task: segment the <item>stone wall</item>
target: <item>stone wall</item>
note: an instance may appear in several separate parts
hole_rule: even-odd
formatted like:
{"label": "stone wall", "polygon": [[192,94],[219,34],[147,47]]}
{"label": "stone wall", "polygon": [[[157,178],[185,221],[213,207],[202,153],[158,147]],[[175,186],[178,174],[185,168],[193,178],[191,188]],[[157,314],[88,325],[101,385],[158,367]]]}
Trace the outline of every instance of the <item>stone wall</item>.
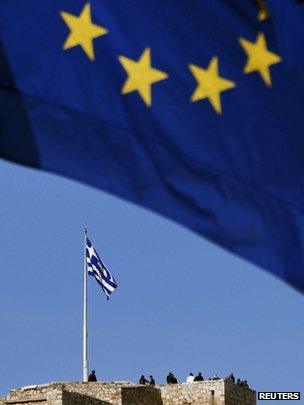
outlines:
{"label": "stone wall", "polygon": [[7,396],[4,402],[5,405],[62,405],[63,384],[57,384],[48,384],[36,386],[30,386],[12,390],[10,392]]}
{"label": "stone wall", "polygon": [[24,387],[19,389],[15,389],[11,390],[9,394],[6,398],[5,404],[18,405],[22,403],[21,401],[27,405],[47,405],[47,393],[49,389],[49,385],[41,386],[34,386]]}
{"label": "stone wall", "polygon": [[156,386],[144,386],[132,384],[130,382],[112,383],[105,383],[101,382],[91,383],[73,382],[75,383],[55,383],[39,386],[34,386],[11,390],[5,399],[0,405],[256,405],[255,392],[245,387],[241,387],[228,381],[221,380],[209,381],[210,380],[191,384],[183,384]]}
{"label": "stone wall", "polygon": [[111,405],[111,402],[109,402],[91,397],[87,395],[84,395],[77,393],[63,391],[62,401],[62,405]]}
{"label": "stone wall", "polygon": [[250,389],[245,387],[241,387],[228,381],[225,381],[225,405],[249,405],[256,404],[256,392]]}
{"label": "stone wall", "polygon": [[102,400],[106,403],[113,405],[121,405],[121,390],[122,386],[127,386],[132,384],[128,382],[122,383],[107,383],[99,382],[97,383],[93,382],[85,383],[81,382],[79,383],[69,383],[64,385],[64,392],[76,393],[96,399]]}
{"label": "stone wall", "polygon": [[121,395],[122,402],[120,403],[123,405],[164,405],[161,396],[161,391],[158,387],[144,386],[140,386],[136,385],[138,386],[122,387]]}
{"label": "stone wall", "polygon": [[162,400],[163,405],[232,405],[256,405],[256,392],[248,388],[234,384],[229,381],[219,380],[208,380],[191,384],[166,385],[160,387]]}
{"label": "stone wall", "polygon": [[225,398],[224,394],[225,386],[224,381],[220,380],[215,381],[206,381],[189,384],[167,385],[161,387],[161,390],[163,405],[186,405],[190,404],[195,405],[225,405]]}
{"label": "stone wall", "polygon": [[[65,384],[64,388],[64,392],[76,393],[97,399],[103,399],[104,403],[116,405],[163,405],[161,398],[161,393],[160,389],[148,386],[134,385],[129,382],[119,383],[105,383],[99,382],[97,383],[75,383]],[[71,405],[69,404],[62,404],[65,405]]]}

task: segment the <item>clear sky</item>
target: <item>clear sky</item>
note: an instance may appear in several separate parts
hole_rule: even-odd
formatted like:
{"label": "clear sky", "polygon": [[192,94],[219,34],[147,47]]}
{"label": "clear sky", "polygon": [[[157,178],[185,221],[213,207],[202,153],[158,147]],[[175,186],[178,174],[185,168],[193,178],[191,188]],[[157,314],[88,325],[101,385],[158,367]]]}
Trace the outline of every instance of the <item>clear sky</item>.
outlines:
{"label": "clear sky", "polygon": [[153,374],[158,383],[163,383],[167,373],[172,370],[180,381],[185,381],[188,373],[201,371],[206,378],[216,373],[224,377],[233,370],[236,377],[245,378],[256,391],[303,391],[304,361],[304,296],[266,272],[225,251],[177,224],[146,210],[84,185],[64,178],[0,161],[1,202],[0,207],[1,228],[0,237],[1,254],[0,315],[0,394],[5,394],[10,388],[54,381],[73,381],[82,379],[82,299],[83,225],[87,223],[92,243],[118,281],[119,287],[108,302],[94,279],[89,277],[90,311],[90,368],[94,368],[100,381],[129,380],[136,382],[141,374]]}

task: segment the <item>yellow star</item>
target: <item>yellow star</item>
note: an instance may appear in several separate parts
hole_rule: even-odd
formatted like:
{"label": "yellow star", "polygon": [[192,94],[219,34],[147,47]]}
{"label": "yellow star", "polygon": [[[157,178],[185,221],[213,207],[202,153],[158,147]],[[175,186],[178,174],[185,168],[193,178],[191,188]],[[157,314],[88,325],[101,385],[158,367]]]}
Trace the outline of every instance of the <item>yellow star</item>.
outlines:
{"label": "yellow star", "polygon": [[278,63],[282,61],[281,57],[267,49],[265,37],[263,33],[259,33],[257,37],[256,42],[251,42],[243,38],[239,38],[240,43],[246,53],[248,57],[247,63],[244,68],[244,73],[250,73],[256,71],[260,74],[263,80],[267,86],[271,86],[271,78],[269,69],[271,65]]}
{"label": "yellow star", "polygon": [[91,10],[90,3],[86,3],[84,7],[79,16],[76,16],[63,11],[60,14],[62,18],[70,30],[70,33],[65,42],[63,46],[64,50],[80,45],[90,60],[94,60],[95,59],[93,43],[93,40],[98,37],[107,34],[108,30],[100,26],[96,25],[92,23],[91,14]]}
{"label": "yellow star", "polygon": [[267,8],[264,0],[257,0],[259,8],[258,19],[259,21],[263,21],[269,18],[270,17],[269,12]]}
{"label": "yellow star", "polygon": [[122,90],[122,94],[126,94],[135,91],[139,93],[146,105],[151,106],[152,104],[151,88],[152,84],[158,82],[167,78],[168,74],[162,71],[155,69],[151,66],[151,52],[150,48],[146,48],[141,55],[138,61],[133,60],[123,56],[119,56],[119,60],[128,75],[128,77],[124,84]]}
{"label": "yellow star", "polygon": [[194,102],[203,99],[208,98],[215,111],[219,114],[222,112],[220,94],[224,91],[235,87],[235,83],[220,76],[218,72],[218,57],[214,56],[209,63],[207,69],[203,69],[193,64],[190,64],[189,67],[198,84],[191,97],[191,101]]}
{"label": "yellow star", "polygon": [[269,14],[267,9],[265,8],[261,8],[259,11],[258,15],[258,19],[259,21],[263,21],[269,18]]}

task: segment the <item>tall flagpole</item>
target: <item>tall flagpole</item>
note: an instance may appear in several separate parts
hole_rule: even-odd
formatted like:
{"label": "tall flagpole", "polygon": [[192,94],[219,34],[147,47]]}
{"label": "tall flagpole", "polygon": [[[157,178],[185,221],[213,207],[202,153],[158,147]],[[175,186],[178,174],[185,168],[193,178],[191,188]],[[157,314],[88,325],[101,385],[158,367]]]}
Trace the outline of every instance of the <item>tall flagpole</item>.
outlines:
{"label": "tall flagpole", "polygon": [[87,229],[85,226],[84,233],[84,258],[83,281],[83,381],[86,382],[88,381],[88,323],[88,316],[87,318],[88,312],[88,282],[87,284],[88,278],[87,273],[86,250],[86,245]]}

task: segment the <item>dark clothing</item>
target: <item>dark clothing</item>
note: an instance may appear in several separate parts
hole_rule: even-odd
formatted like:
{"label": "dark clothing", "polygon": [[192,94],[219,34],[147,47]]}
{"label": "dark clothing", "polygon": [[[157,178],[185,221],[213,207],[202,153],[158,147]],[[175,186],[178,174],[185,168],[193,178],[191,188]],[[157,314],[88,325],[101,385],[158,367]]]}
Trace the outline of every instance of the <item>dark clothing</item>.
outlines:
{"label": "dark clothing", "polygon": [[232,383],[235,383],[235,378],[233,374],[232,375],[231,373],[229,377]]}
{"label": "dark clothing", "polygon": [[149,384],[154,386],[155,385],[155,381],[153,377],[150,377],[150,379]]}
{"label": "dark clothing", "polygon": [[141,376],[140,381],[139,379],[139,384],[144,385],[147,383],[150,383],[143,377],[145,376]]}
{"label": "dark clothing", "polygon": [[194,379],[195,382],[200,381],[204,381],[204,380],[203,376],[199,374],[200,375],[197,375]]}
{"label": "dark clothing", "polygon": [[91,373],[88,378],[88,381],[91,382],[97,382],[97,379],[95,373]]}
{"label": "dark clothing", "polygon": [[178,383],[176,378],[175,377],[172,373],[169,373],[166,379],[167,383],[170,384],[176,384]]}
{"label": "dark clothing", "polygon": [[231,382],[234,383],[235,383],[235,378],[233,374],[234,373],[232,373],[228,375],[226,379],[226,380]]}

